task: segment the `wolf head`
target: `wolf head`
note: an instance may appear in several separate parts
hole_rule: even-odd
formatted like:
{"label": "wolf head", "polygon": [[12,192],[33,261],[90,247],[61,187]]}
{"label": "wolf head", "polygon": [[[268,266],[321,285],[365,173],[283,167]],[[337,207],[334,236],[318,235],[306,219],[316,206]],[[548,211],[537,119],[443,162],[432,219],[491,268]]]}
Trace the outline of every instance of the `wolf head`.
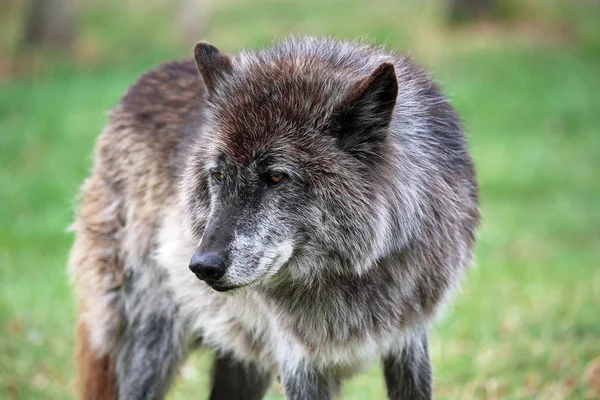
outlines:
{"label": "wolf head", "polygon": [[[368,267],[385,232],[384,215],[386,211],[379,188],[386,186],[391,149],[389,130],[398,91],[397,79],[392,58],[371,54],[368,46],[349,49],[329,49],[316,42],[307,41],[294,44],[284,43],[267,50],[230,57],[209,44],[199,43],[195,48],[195,62],[208,91],[202,123],[197,125],[198,137],[186,163],[181,190],[181,202],[190,228],[198,243],[189,268],[200,278],[219,291],[250,285],[262,284],[272,279],[312,279],[320,268],[333,268],[341,272],[359,272]],[[348,58],[338,54],[351,51]]]}

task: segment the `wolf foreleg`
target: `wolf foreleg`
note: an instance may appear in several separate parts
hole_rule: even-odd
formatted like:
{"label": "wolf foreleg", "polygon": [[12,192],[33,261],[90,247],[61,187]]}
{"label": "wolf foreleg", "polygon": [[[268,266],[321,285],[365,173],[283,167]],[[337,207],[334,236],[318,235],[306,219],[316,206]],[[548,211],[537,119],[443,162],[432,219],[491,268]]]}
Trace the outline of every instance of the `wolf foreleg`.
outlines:
{"label": "wolf foreleg", "polygon": [[216,354],[213,366],[210,400],[219,400],[223,399],[234,400],[261,400],[269,388],[272,381],[273,375],[270,371],[264,370],[255,364],[238,361],[230,355],[222,355]]}
{"label": "wolf foreleg", "polygon": [[426,331],[422,330],[408,341],[404,346],[401,351],[388,354],[383,360],[383,366],[388,395],[391,400],[427,400],[432,398],[431,368],[428,350],[428,340]]}
{"label": "wolf foreleg", "polygon": [[155,315],[148,315],[145,319],[129,326],[124,334],[117,353],[117,371],[119,399],[146,400],[158,400],[164,398],[182,356],[179,341],[175,336],[173,316]]}
{"label": "wolf foreleg", "polygon": [[287,400],[312,400],[316,399],[323,400],[332,400],[332,395],[336,390],[337,381],[326,376],[308,364],[303,363],[291,369],[285,368],[281,373],[281,377]]}

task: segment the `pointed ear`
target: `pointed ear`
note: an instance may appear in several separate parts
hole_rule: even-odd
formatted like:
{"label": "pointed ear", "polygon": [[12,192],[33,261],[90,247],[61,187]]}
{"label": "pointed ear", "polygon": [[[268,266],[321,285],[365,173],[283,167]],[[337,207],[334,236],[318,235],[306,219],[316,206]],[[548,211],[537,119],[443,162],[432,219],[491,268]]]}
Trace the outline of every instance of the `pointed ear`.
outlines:
{"label": "pointed ear", "polygon": [[378,154],[377,146],[383,143],[387,135],[387,129],[392,117],[398,91],[398,86],[393,63],[383,63],[368,77],[358,82],[333,113],[333,120],[331,125],[334,129],[337,137],[339,146],[344,150],[360,158],[374,154]]}
{"label": "pointed ear", "polygon": [[222,53],[215,47],[207,43],[200,42],[196,44],[194,51],[194,56],[197,67],[204,82],[208,89],[209,93],[213,92],[215,87],[218,83],[218,81],[223,79],[232,72],[232,67],[231,58],[227,55]]}

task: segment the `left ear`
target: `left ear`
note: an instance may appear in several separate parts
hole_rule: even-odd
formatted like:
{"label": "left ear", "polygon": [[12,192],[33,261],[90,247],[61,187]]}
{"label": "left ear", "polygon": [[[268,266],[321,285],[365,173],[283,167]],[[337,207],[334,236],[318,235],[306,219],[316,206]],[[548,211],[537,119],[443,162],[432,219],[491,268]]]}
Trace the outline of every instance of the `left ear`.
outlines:
{"label": "left ear", "polygon": [[216,87],[220,81],[224,80],[227,76],[231,74],[233,69],[231,59],[228,55],[222,53],[215,47],[207,43],[201,42],[196,44],[194,51],[194,58],[199,72],[207,88],[209,93],[213,93]]}
{"label": "left ear", "polygon": [[368,77],[358,82],[343,101],[335,108],[332,118],[331,125],[337,138],[339,147],[360,159],[367,157],[377,151],[379,146],[385,139],[387,135],[387,128],[391,121],[398,91],[398,86],[393,63],[383,63]]}

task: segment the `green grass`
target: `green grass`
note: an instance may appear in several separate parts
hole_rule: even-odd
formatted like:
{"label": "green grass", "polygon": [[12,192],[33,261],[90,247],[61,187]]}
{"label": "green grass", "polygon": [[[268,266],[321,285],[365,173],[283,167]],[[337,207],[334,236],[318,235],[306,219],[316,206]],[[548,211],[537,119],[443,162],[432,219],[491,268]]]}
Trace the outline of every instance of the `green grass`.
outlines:
{"label": "green grass", "polygon": [[[561,21],[577,31],[564,40],[547,40],[545,35],[532,37],[516,34],[509,28],[501,31],[473,30],[451,33],[433,25],[435,11],[385,0],[362,2],[289,2],[233,0],[215,5],[207,40],[229,50],[267,44],[273,37],[295,32],[353,37],[368,36],[393,48],[408,49],[432,69],[464,119],[479,172],[483,219],[477,251],[477,262],[454,301],[433,329],[431,348],[437,399],[553,399],[600,398],[600,101],[600,36],[592,9],[551,14],[545,21]],[[87,15],[87,36],[109,48],[117,45],[120,35],[157,35],[157,45],[128,59],[126,46],[115,50],[115,58],[92,68],[61,67],[37,78],[24,78],[2,85],[0,95],[0,398],[72,398],[74,369],[72,357],[75,307],[64,265],[72,238],[67,232],[78,187],[89,171],[94,140],[106,122],[106,113],[141,72],[176,54],[187,55],[176,46],[168,47],[163,27],[156,32],[139,20],[125,31],[113,31],[133,17],[120,15],[104,29],[102,18],[110,18],[114,10],[106,9],[95,17]],[[194,356],[182,371],[172,399],[205,398],[209,355]],[[385,389],[377,365],[367,374],[358,376],[344,386],[344,399],[384,398]],[[269,398],[281,399],[281,390],[275,387]],[[152,36],[145,36],[144,45],[152,44]]]}

